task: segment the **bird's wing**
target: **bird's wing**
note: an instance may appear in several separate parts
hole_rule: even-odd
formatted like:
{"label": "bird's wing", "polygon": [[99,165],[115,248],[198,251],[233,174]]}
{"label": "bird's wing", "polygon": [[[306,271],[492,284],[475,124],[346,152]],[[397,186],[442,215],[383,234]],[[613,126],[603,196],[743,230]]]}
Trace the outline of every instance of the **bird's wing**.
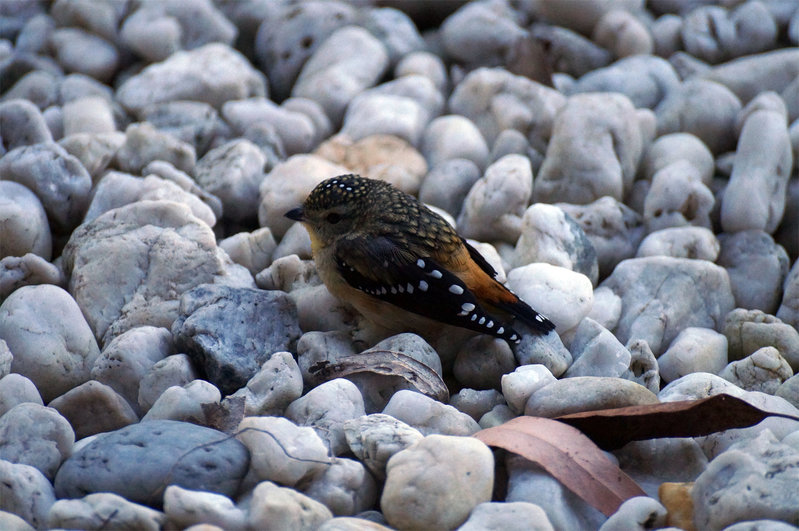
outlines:
{"label": "bird's wing", "polygon": [[339,273],[353,287],[367,294],[406,310],[440,322],[473,330],[516,342],[520,339],[516,331],[506,323],[487,313],[474,294],[459,277],[444,268],[430,256],[419,256],[385,236],[372,237],[354,237],[338,242],[335,256]]}

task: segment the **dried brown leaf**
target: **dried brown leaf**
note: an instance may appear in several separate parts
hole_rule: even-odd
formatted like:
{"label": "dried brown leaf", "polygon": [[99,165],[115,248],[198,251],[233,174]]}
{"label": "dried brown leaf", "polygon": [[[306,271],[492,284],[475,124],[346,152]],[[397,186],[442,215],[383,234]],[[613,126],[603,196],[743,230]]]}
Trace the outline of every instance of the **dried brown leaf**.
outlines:
{"label": "dried brown leaf", "polygon": [[789,415],[763,411],[743,400],[726,394],[720,394],[699,400],[671,402],[591,411],[559,416],[556,420],[569,424],[587,435],[602,449],[609,450],[619,448],[632,441],[665,437],[689,437],[702,436],[725,430],[753,426],[771,415],[799,421],[799,418]]}
{"label": "dried brown leaf", "polygon": [[402,353],[388,350],[370,350],[368,355],[354,355],[341,358],[334,363],[322,362],[313,365],[310,370],[314,377],[314,385],[337,378],[360,373],[370,373],[403,378],[412,388],[425,395],[445,403],[449,401],[449,391],[440,376],[428,366]]}
{"label": "dried brown leaf", "polygon": [[554,420],[540,417],[518,417],[498,426],[482,430],[473,436],[490,446],[501,448],[519,455],[537,464],[577,495],[607,516],[613,514],[623,502],[632,497],[645,495],[642,489],[604,454],[591,440],[575,428]]}
{"label": "dried brown leaf", "polygon": [[207,426],[229,434],[233,433],[237,428],[239,424],[244,417],[245,401],[244,397],[226,397],[220,404],[210,403],[205,403],[201,404],[203,412],[205,416]]}

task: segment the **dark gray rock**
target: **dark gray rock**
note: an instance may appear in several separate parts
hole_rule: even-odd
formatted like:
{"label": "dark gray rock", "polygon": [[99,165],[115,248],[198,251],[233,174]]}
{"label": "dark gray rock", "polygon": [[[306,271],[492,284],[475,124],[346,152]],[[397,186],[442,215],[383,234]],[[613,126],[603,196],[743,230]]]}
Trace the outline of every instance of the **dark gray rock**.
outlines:
{"label": "dark gray rock", "polygon": [[10,150],[21,146],[53,141],[52,136],[40,111],[33,103],[20,99],[13,99],[0,104],[0,147],[0,154],[3,149]]}
{"label": "dark gray rock", "polygon": [[229,394],[244,386],[258,371],[262,364],[269,359],[274,352],[289,350],[289,346],[298,339],[301,334],[295,305],[284,292],[210,285],[206,284],[195,288],[182,296],[180,303],[179,316],[172,327],[177,349],[186,353],[203,369],[208,380],[213,383],[225,394]]}
{"label": "dark gray rock", "polygon": [[94,492],[110,492],[118,494],[131,501],[160,507],[164,489],[169,485],[178,485],[188,489],[216,492],[230,497],[234,496],[249,465],[249,453],[243,444],[219,431],[185,422],[158,420],[136,424],[99,436],[68,459],[59,470],[55,480],[57,498],[79,498]]}

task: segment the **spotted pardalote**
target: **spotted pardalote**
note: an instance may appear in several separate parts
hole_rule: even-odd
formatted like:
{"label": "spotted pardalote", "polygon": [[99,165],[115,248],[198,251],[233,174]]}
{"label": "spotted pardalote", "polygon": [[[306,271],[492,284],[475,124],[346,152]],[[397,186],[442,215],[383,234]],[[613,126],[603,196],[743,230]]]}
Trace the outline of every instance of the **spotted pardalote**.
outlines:
{"label": "spotted pardalote", "polygon": [[353,175],[343,175],[323,181],[316,186],[301,206],[286,213],[286,217],[303,223],[311,238],[312,251],[319,275],[331,293],[350,303],[367,318],[389,328],[410,330],[427,329],[439,322],[453,325],[518,343],[521,337],[511,324],[513,317],[523,322],[535,333],[546,334],[555,326],[495,279],[496,272],[486,260],[440,216],[409,195],[384,182]]}

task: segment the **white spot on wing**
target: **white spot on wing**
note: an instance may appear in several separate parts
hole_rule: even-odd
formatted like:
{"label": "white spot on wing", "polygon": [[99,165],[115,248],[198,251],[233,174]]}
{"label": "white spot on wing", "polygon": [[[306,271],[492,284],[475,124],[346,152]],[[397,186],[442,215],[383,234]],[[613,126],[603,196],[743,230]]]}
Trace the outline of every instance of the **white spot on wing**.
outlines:
{"label": "white spot on wing", "polygon": [[461,306],[462,310],[466,312],[469,312],[474,310],[475,309],[475,305],[471,303],[463,303]]}
{"label": "white spot on wing", "polygon": [[424,260],[420,258],[421,259],[418,259],[416,263],[418,267],[424,269],[426,264]]}
{"label": "white spot on wing", "polygon": [[426,292],[428,288],[428,283],[427,285],[426,281],[423,280],[419,282],[419,289]]}
{"label": "white spot on wing", "polygon": [[414,290],[413,286],[412,286],[409,282],[406,287],[407,292],[410,294],[412,294]]}
{"label": "white spot on wing", "polygon": [[501,327],[497,329],[497,333],[499,334],[503,334],[504,332],[504,327]]}
{"label": "white spot on wing", "polygon": [[449,291],[454,294],[456,295],[460,295],[464,293],[464,292],[463,288],[455,284],[454,284],[450,286]]}
{"label": "white spot on wing", "polygon": [[487,328],[493,328],[494,324],[494,322],[493,321],[489,321],[486,325]]}
{"label": "white spot on wing", "polygon": [[481,325],[483,325],[485,323],[486,319],[485,317],[481,317],[479,321],[477,322]]}
{"label": "white spot on wing", "polygon": [[438,279],[442,278],[443,275],[442,274],[439,270],[434,270],[429,273],[429,274],[435,278]]}

